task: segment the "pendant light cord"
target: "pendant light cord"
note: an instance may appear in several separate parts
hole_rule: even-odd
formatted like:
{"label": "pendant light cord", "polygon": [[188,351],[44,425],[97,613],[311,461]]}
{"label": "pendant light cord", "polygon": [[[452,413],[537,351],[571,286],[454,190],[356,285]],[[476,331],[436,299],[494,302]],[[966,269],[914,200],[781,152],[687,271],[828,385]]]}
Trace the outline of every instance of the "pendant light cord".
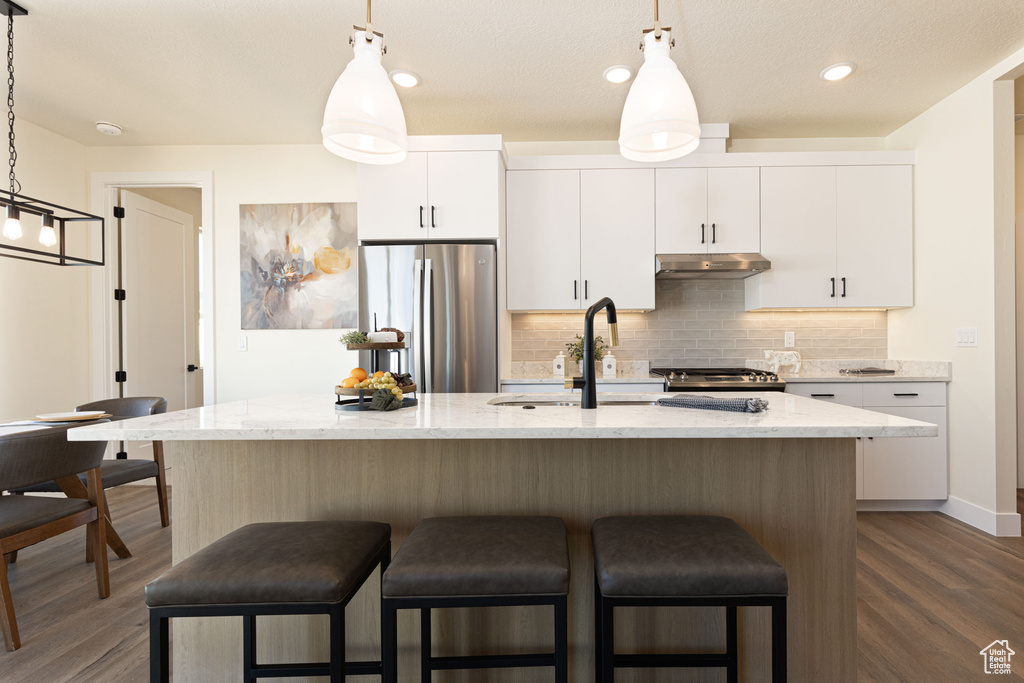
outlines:
{"label": "pendant light cord", "polygon": [[14,126],[15,122],[14,105],[14,53],[13,10],[8,12],[8,108],[10,165],[9,179],[10,183],[10,194],[20,193],[21,185],[16,178],[15,169],[17,157]]}

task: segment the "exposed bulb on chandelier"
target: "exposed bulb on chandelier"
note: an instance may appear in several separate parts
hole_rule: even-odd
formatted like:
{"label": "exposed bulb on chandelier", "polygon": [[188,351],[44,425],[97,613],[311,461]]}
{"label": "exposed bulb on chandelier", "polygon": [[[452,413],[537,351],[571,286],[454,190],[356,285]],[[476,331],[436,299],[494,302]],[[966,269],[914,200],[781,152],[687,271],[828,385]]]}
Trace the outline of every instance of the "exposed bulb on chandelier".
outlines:
{"label": "exposed bulb on chandelier", "polygon": [[45,213],[42,219],[42,226],[39,235],[39,242],[44,246],[49,247],[53,247],[57,242],[55,231],[53,227],[53,217]]}
{"label": "exposed bulb on chandelier", "polygon": [[21,238],[23,233],[20,222],[20,212],[18,208],[13,206],[8,206],[6,218],[2,233],[5,238],[11,240],[17,240]]}

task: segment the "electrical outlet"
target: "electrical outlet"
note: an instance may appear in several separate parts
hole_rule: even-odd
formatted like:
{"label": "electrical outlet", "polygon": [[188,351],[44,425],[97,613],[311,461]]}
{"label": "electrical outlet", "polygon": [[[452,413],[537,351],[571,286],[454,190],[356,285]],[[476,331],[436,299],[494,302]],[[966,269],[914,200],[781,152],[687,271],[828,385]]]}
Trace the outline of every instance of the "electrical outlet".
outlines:
{"label": "electrical outlet", "polygon": [[785,332],[784,337],[784,347],[789,348],[795,347],[795,332]]}
{"label": "electrical outlet", "polygon": [[976,327],[972,327],[970,328],[956,328],[955,341],[955,346],[960,347],[978,347],[978,331]]}
{"label": "electrical outlet", "polygon": [[247,351],[247,337],[243,335],[238,337],[237,351]]}

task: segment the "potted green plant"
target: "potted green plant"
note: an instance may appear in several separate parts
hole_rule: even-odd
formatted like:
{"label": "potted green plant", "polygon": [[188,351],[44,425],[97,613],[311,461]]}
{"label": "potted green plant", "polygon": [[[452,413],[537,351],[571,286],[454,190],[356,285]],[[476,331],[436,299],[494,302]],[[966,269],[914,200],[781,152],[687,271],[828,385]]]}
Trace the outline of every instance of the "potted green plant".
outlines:
{"label": "potted green plant", "polygon": [[[584,353],[584,346],[583,339],[580,335],[576,335],[576,341],[566,343],[567,355],[573,359],[578,364],[582,362]],[[595,361],[599,362],[602,360],[605,346],[602,336],[596,336],[594,339],[594,351]]]}

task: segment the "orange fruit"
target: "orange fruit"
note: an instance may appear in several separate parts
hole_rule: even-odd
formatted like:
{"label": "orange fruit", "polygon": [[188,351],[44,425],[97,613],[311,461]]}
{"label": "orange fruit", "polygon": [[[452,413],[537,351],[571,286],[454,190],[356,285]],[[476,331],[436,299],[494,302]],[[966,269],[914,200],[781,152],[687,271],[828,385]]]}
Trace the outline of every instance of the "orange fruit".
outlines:
{"label": "orange fruit", "polygon": [[378,371],[374,373],[372,377],[374,378],[378,378],[383,377],[385,373],[382,371]]}
{"label": "orange fruit", "polygon": [[350,377],[355,379],[360,382],[367,378],[367,374],[366,370],[357,367],[350,372]]}
{"label": "orange fruit", "polygon": [[354,377],[350,376],[342,381],[341,386],[344,388],[353,388],[357,383],[361,381]]}

